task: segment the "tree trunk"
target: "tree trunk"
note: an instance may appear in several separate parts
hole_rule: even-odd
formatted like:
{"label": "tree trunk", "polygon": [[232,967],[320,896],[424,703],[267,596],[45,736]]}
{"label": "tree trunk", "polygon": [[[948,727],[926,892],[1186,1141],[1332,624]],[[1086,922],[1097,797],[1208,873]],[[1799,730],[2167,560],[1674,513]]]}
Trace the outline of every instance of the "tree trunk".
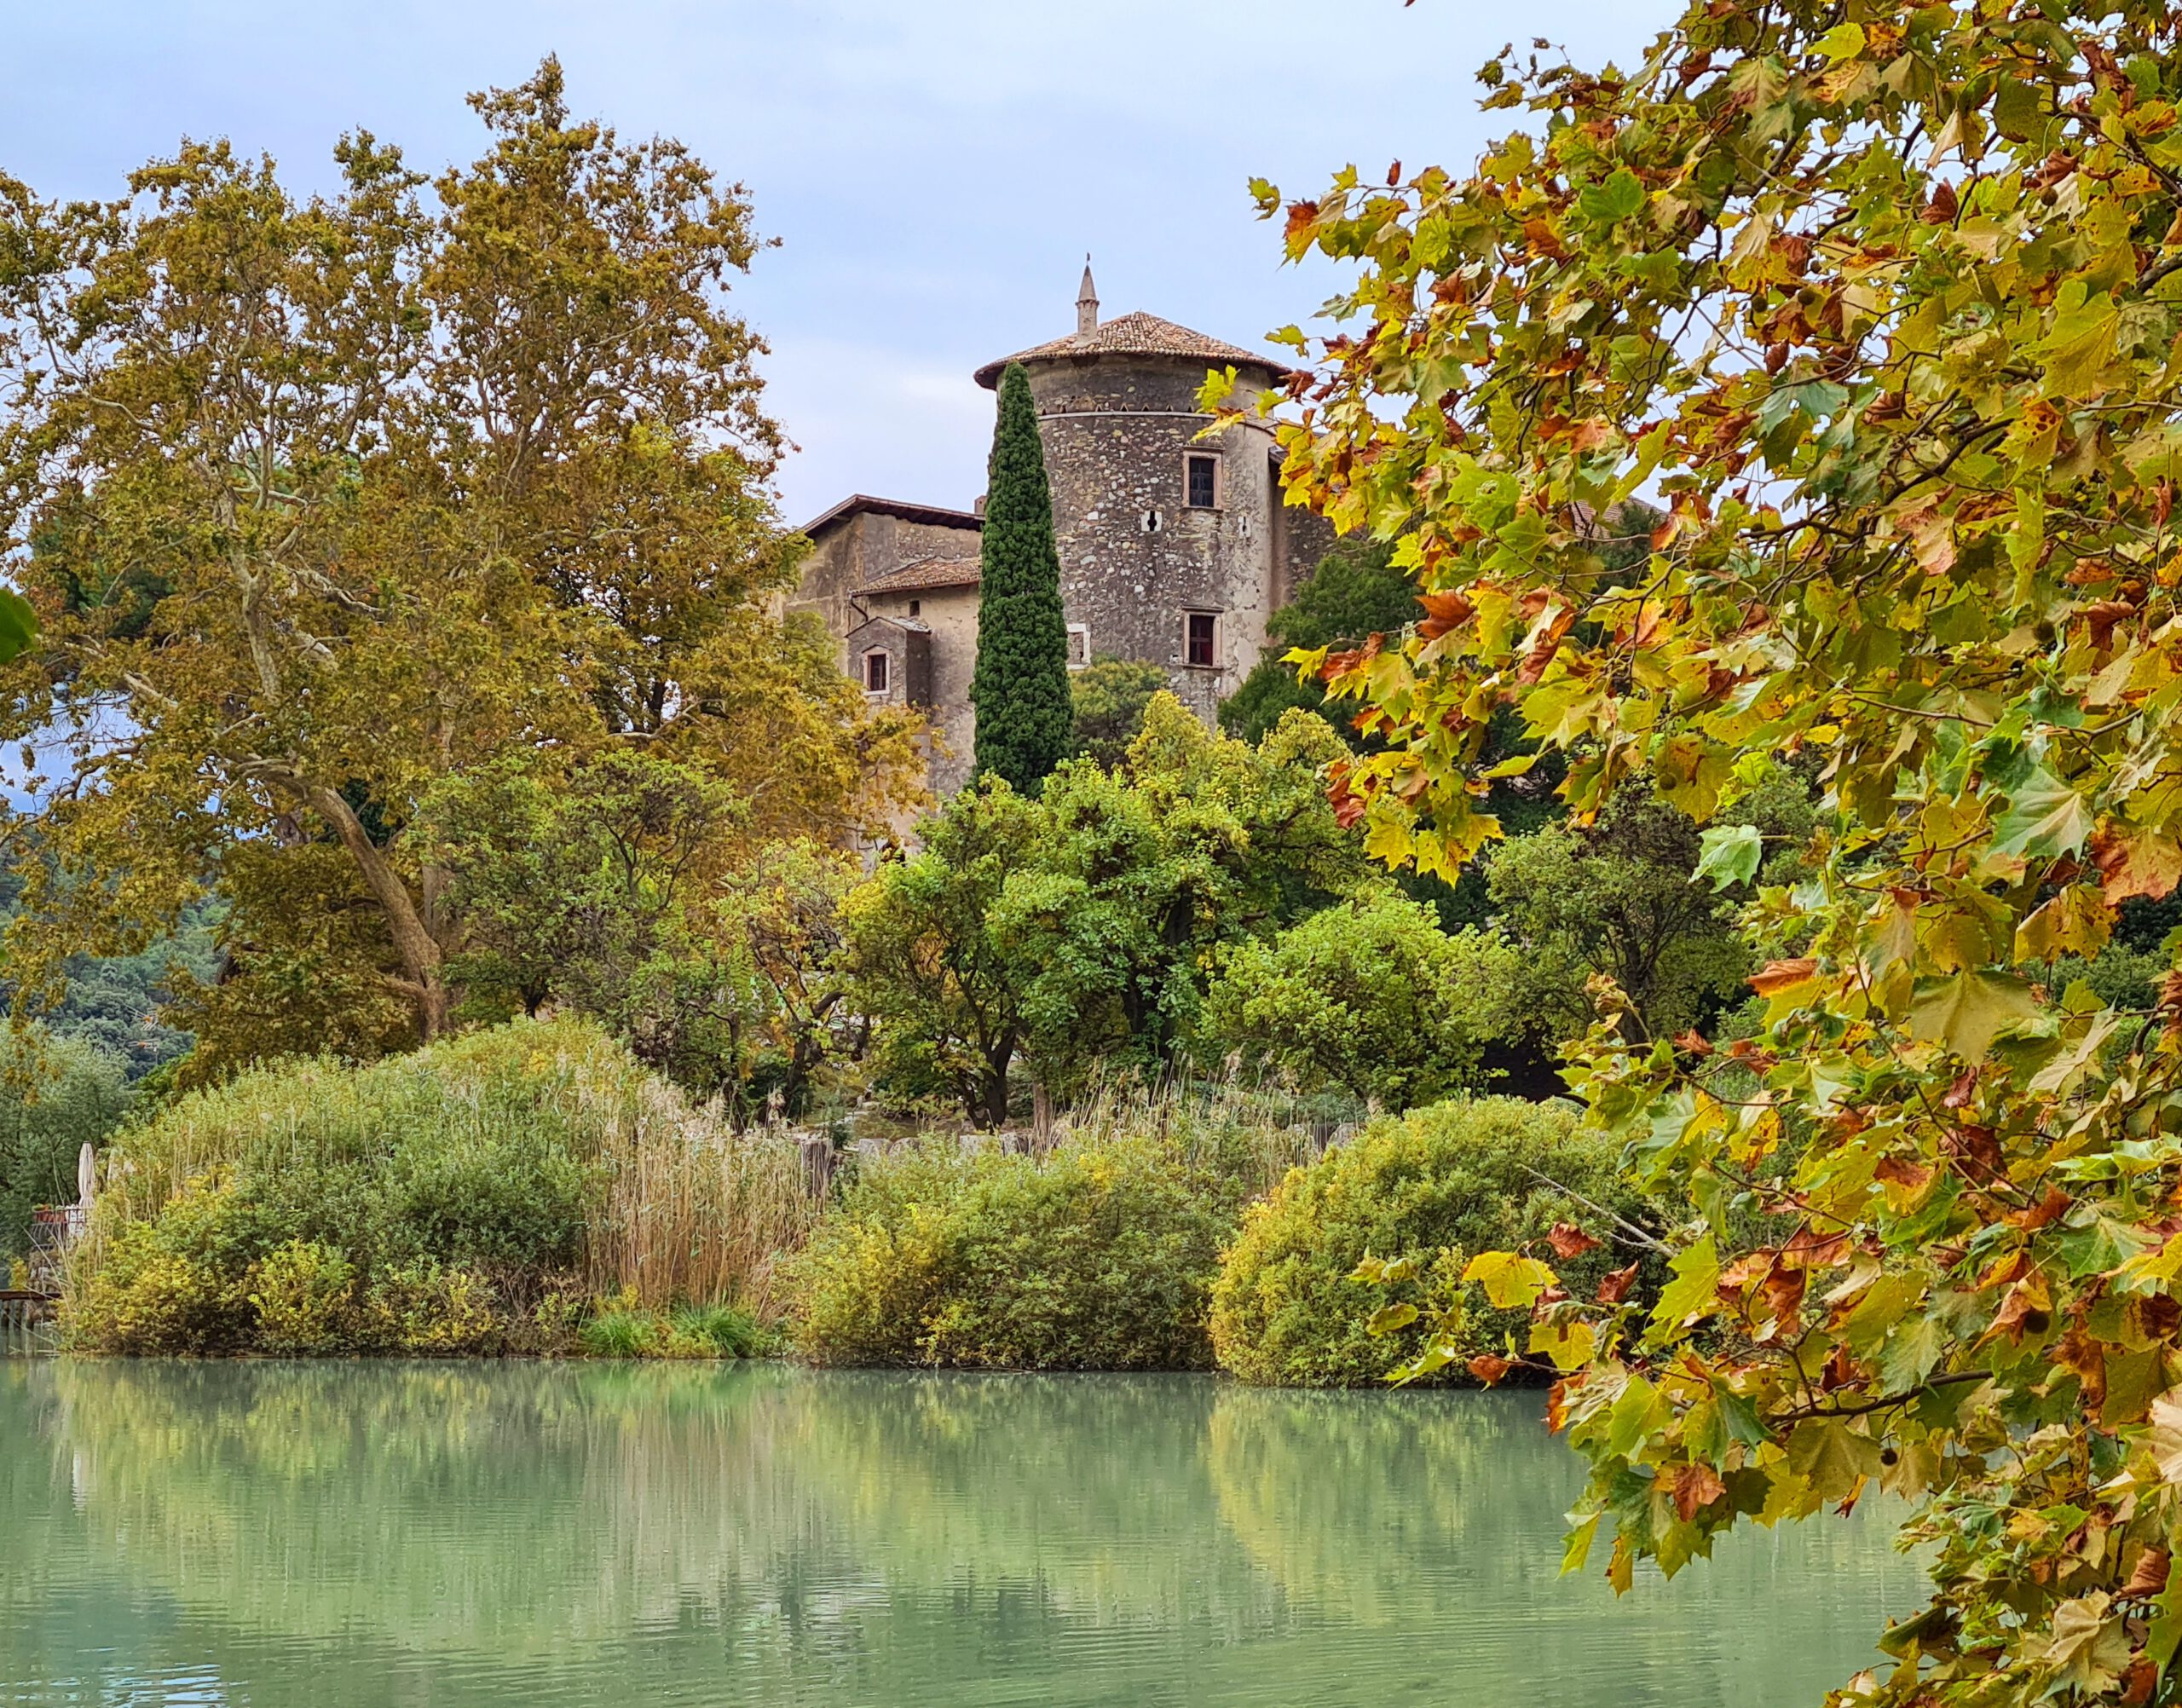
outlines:
{"label": "tree trunk", "polygon": [[1012,1044],[989,1053],[981,1097],[983,1108],[973,1110],[973,1118],[987,1131],[996,1130],[1007,1122],[1009,1098],[1009,1070],[1013,1051]]}
{"label": "tree trunk", "polygon": [[335,829],[384,915],[415,1005],[420,1038],[428,1043],[446,1032],[449,1004],[447,990],[442,976],[443,954],[414,897],[385,853],[373,844],[353,810],[338,791],[313,784],[307,790],[311,806]]}

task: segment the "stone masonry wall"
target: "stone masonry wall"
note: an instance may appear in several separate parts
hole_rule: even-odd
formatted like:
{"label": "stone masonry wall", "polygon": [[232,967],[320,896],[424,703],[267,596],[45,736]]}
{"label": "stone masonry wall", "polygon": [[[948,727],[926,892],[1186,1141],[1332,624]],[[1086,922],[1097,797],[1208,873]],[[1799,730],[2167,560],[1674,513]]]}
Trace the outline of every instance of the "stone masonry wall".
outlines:
{"label": "stone masonry wall", "polygon": [[840,638],[863,620],[850,603],[856,590],[908,563],[931,558],[975,557],[980,537],[977,528],[911,522],[865,510],[823,528],[801,567],[799,584],[786,607],[789,612],[810,612],[819,616],[831,633]]}
{"label": "stone masonry wall", "polygon": [[[930,631],[932,642],[932,703],[925,711],[937,740],[928,751],[932,788],[942,795],[953,793],[969,781],[974,744],[974,710],[968,697],[977,647],[978,602],[978,589],[973,586],[868,597],[864,602],[874,617],[920,621]],[[920,608],[913,616],[909,609],[913,600]]]}
{"label": "stone masonry wall", "polygon": [[[1208,441],[1197,440],[1209,419],[1194,407],[1204,369],[1188,361],[1106,355],[1094,361],[1040,361],[1030,370],[1053,495],[1066,620],[1088,629],[1090,652],[1159,664],[1176,695],[1208,722],[1260,657],[1267,615],[1282,596],[1284,565],[1276,565],[1273,470],[1271,435],[1253,425],[1233,425]],[[1204,511],[1186,505],[1185,456],[1193,450],[1221,455],[1217,507]],[[1186,617],[1192,610],[1215,615],[1215,663],[1208,669],[1186,662]]]}

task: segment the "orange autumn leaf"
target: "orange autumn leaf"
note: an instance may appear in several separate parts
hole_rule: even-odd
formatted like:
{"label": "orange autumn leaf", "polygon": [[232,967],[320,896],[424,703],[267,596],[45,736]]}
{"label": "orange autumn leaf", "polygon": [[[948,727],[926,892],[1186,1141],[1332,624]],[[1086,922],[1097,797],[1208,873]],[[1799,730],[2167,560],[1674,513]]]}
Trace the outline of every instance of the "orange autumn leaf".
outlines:
{"label": "orange autumn leaf", "polygon": [[1602,1243],[1570,1222],[1560,1221],[1554,1224],[1547,1236],[1548,1242],[1557,1256],[1565,1260],[1577,1257],[1598,1248]]}
{"label": "orange autumn leaf", "polygon": [[1698,1462],[1680,1467],[1673,1481],[1673,1497],[1677,1515],[1684,1522],[1693,1521],[1700,1509],[1724,1496],[1725,1486],[1712,1465]]}
{"label": "orange autumn leaf", "polygon": [[1759,996],[1769,997],[1810,981],[1818,974],[1818,963],[1813,957],[1799,957],[1772,961],[1757,973],[1749,976],[1746,981]]}

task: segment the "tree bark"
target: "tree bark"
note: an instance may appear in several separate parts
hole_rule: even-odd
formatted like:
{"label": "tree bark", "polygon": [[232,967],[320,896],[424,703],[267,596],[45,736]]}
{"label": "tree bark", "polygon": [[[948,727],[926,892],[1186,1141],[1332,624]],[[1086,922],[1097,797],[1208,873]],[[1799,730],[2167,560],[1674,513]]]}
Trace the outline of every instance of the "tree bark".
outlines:
{"label": "tree bark", "polygon": [[420,1038],[427,1043],[445,1034],[450,1001],[442,972],[443,953],[415,898],[386,854],[373,843],[353,810],[338,792],[314,783],[306,788],[310,805],[335,829],[384,915],[416,1010]]}
{"label": "tree bark", "polygon": [[973,1117],[986,1131],[994,1131],[1005,1125],[1007,1117],[1010,1082],[1010,1066],[1013,1047],[1011,1044],[988,1053],[982,1100],[983,1109],[973,1111]]}

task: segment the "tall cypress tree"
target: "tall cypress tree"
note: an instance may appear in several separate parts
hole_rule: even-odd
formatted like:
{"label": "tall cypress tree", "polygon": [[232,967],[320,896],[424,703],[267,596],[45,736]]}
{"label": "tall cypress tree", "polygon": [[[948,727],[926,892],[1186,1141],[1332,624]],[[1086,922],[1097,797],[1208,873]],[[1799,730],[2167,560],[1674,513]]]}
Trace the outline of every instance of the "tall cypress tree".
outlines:
{"label": "tall cypress tree", "polygon": [[1004,777],[1018,792],[1031,793],[1071,748],[1072,711],[1068,672],[1066,626],[1060,596],[1050,494],[1029,378],[1020,364],[1009,364],[1002,378],[982,541],[978,643],[970,696],[976,709],[974,756],[976,770]]}

